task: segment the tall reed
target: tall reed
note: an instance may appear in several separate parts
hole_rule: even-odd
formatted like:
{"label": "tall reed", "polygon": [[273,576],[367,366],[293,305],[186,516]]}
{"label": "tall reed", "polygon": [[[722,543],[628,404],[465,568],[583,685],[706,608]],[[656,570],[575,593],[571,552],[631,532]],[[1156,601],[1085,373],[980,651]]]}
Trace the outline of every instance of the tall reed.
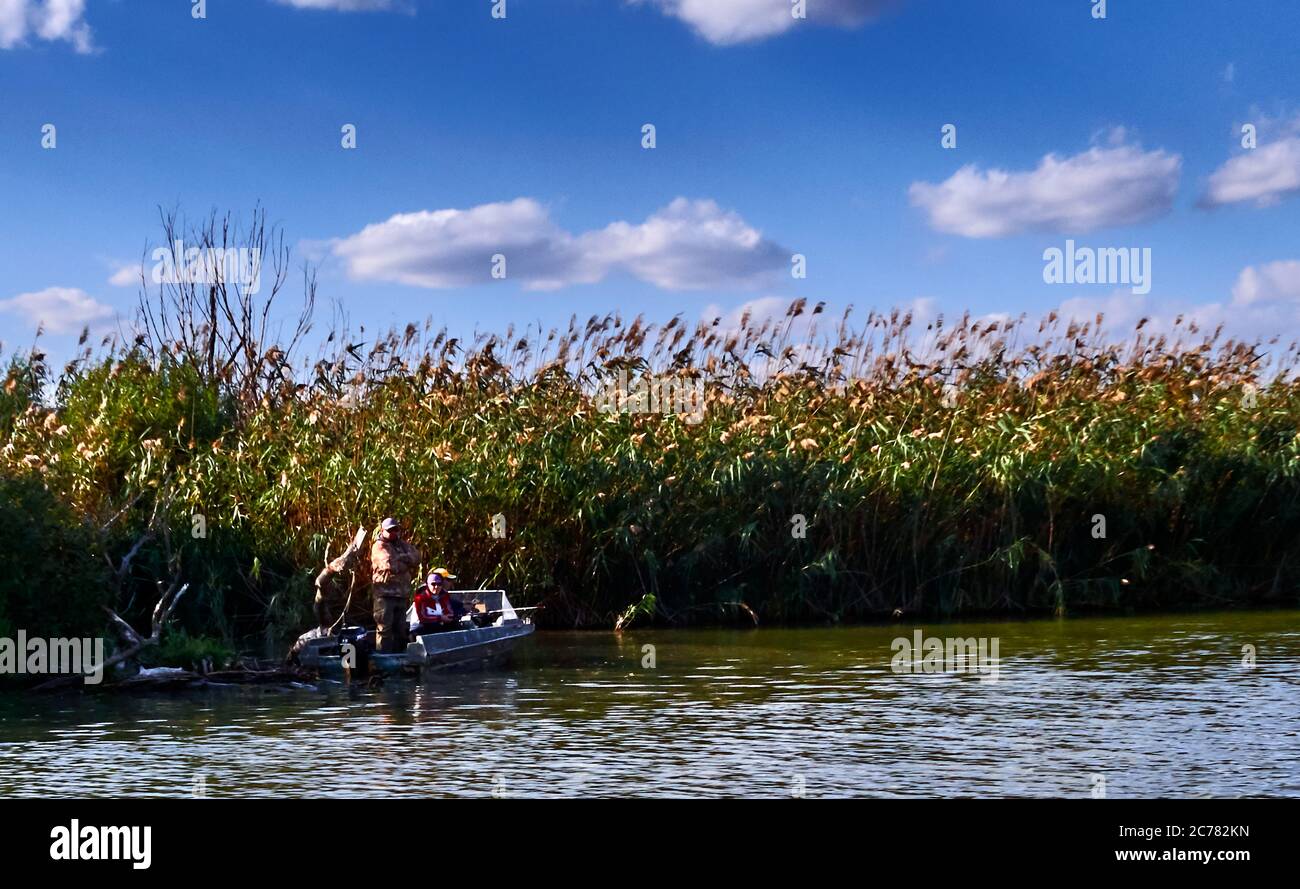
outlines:
{"label": "tall reed", "polygon": [[[161,499],[193,593],[184,617],[193,632],[286,635],[309,623],[310,577],[359,524],[393,513],[407,518],[429,567],[445,564],[472,585],[504,586],[552,625],[610,626],[623,613],[671,624],[728,620],[823,622],[879,618],[897,611],[932,615],[1296,603],[1300,580],[1300,401],[1295,344],[1241,344],[1181,323],[1162,336],[1139,327],[1115,340],[1096,320],[918,322],[903,312],[834,319],[798,299],[782,317],[655,324],[610,313],[549,331],[533,327],[460,339],[426,324],[379,335],[337,329],[314,361],[294,363],[273,345],[233,386],[184,343],[147,338],[77,358],[57,375],[31,354],[13,361],[0,405],[0,473],[36,479],[103,534],[102,553],[116,563]],[[601,412],[599,390],[619,372],[700,379],[706,399],[701,423],[671,414]],[[133,576],[137,588],[162,566],[150,542]],[[495,514],[505,517],[507,536],[492,536]]]}

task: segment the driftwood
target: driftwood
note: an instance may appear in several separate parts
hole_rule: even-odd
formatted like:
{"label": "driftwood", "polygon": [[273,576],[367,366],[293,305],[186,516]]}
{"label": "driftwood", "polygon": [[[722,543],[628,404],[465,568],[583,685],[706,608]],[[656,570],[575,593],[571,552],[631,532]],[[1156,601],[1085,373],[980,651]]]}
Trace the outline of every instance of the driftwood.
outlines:
{"label": "driftwood", "polygon": [[[163,631],[180,601],[189,589],[189,584],[180,582],[180,553],[175,553],[171,544],[170,530],[164,521],[158,521],[175,493],[170,491],[165,497],[161,495],[155,499],[149,521],[145,529],[116,566],[104,555],[114,575],[115,601],[119,601],[130,573],[133,560],[147,542],[161,535],[171,578],[168,584],[156,580],[159,597],[152,612],[150,635],[144,638],[114,610],[105,606],[111,625],[117,631],[122,643],[120,650],[96,668],[101,672],[106,672],[118,664],[133,658],[143,650],[158,644]],[[36,691],[56,690],[84,680],[84,676],[60,676],[36,687]],[[105,530],[123,513],[119,512],[101,530]]]}
{"label": "driftwood", "polygon": [[299,668],[276,667],[268,669],[233,669],[205,672],[198,672],[176,668],[151,670],[108,686],[113,691],[181,690],[210,688],[227,686],[270,685],[289,686],[298,683],[314,683],[315,677],[309,672]]}
{"label": "driftwood", "polygon": [[[191,670],[179,668],[155,668],[142,671],[136,675],[97,687],[106,691],[128,691],[184,690],[238,686],[264,686],[277,685],[287,687],[299,684],[316,684],[317,678],[315,674],[301,667],[275,664],[271,662],[250,665],[241,661],[239,667],[219,670]],[[33,690],[47,692],[64,690],[80,682],[80,677],[65,676],[38,686]]]}
{"label": "driftwood", "polygon": [[[116,565],[108,561],[114,575],[116,598],[120,599],[135,557],[149,541],[161,537],[172,579],[168,584],[158,581],[159,598],[152,612],[149,636],[143,636],[112,608],[104,607],[110,623],[120,638],[121,644],[117,652],[98,666],[99,671],[106,672],[117,665],[135,658],[144,650],[157,645],[177,606],[189,589],[189,584],[180,582],[179,554],[174,554],[167,525],[158,521],[161,510],[170,498],[157,499],[145,530]],[[314,675],[292,664],[246,663],[241,660],[237,668],[213,671],[205,664],[201,672],[174,668],[148,670],[138,675],[107,684],[108,688],[125,690],[208,687],[225,685],[288,684],[313,680]],[[354,571],[364,549],[367,532],[362,524],[345,551],[327,564],[316,580],[319,604],[323,585],[326,589],[337,575]],[[85,676],[60,676],[35,687],[34,691],[55,691],[83,683]],[[355,576],[349,586],[349,605],[355,584]],[[315,635],[328,634],[322,626],[315,631]],[[105,529],[117,519],[120,513],[105,525]]]}
{"label": "driftwood", "polygon": [[173,581],[173,585],[163,592],[153,611],[151,622],[151,635],[146,638],[141,638],[122,617],[107,607],[105,609],[114,625],[129,643],[127,647],[104,662],[103,669],[105,670],[135,656],[145,648],[159,644],[163,630],[180,600],[188,590],[189,583],[178,585]]}
{"label": "driftwood", "polygon": [[[136,656],[144,649],[158,644],[163,630],[180,600],[188,590],[189,584],[178,584],[174,581],[172,585],[162,592],[152,614],[150,636],[142,638],[123,618],[111,609],[104,607],[113,625],[125,643],[122,649],[99,665],[99,670],[105,672],[120,663]],[[66,687],[74,683],[84,681],[82,676],[62,676],[35,687],[37,691],[48,691]]]}

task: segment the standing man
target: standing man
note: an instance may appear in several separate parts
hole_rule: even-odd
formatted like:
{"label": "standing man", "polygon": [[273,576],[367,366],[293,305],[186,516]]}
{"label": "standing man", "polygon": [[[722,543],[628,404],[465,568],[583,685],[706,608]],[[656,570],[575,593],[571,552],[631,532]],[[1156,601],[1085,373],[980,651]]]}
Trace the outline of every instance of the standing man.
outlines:
{"label": "standing man", "polygon": [[374,614],[377,630],[376,649],[383,653],[395,653],[405,649],[408,629],[406,618],[413,575],[420,562],[420,554],[416,548],[404,540],[404,529],[397,519],[390,517],[382,521],[379,534],[372,545],[371,556]]}

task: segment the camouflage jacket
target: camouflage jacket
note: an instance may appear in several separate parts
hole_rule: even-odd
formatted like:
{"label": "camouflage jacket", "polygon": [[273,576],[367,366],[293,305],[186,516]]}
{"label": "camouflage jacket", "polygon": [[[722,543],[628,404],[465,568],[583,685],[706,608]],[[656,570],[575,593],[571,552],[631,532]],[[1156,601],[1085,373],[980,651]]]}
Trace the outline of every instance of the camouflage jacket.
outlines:
{"label": "camouflage jacket", "polygon": [[386,591],[390,595],[408,595],[414,573],[420,563],[420,552],[412,545],[404,541],[386,540],[378,536],[372,545],[371,552],[372,579],[377,592]]}

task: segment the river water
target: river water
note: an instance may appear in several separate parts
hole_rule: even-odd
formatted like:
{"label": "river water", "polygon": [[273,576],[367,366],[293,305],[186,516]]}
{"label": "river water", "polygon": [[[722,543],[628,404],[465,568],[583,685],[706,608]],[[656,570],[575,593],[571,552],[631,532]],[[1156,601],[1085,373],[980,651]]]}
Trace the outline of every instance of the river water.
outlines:
{"label": "river water", "polygon": [[[544,632],[526,641],[507,668],[369,688],[359,685],[285,689],[225,689],[143,695],[0,696],[0,796],[533,796],[1082,797],[1300,796],[1300,611],[1100,619],[800,629],[644,631],[623,634]],[[973,637],[997,643],[998,662],[982,662],[983,673],[901,673],[891,669],[896,637],[911,639],[918,628],[925,638]]]}

